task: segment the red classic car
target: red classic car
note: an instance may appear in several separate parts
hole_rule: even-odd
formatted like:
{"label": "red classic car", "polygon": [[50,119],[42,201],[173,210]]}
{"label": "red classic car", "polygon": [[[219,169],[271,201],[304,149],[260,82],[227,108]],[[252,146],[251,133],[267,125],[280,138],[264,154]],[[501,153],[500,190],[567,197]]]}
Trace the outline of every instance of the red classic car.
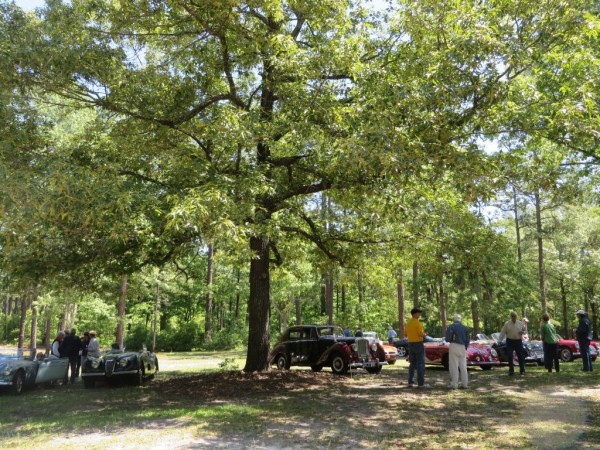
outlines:
{"label": "red classic car", "polygon": [[[559,356],[562,361],[567,362],[572,361],[577,358],[581,357],[580,351],[579,344],[576,340],[569,339],[565,339],[559,336],[558,347]],[[592,341],[590,344],[590,357],[594,362],[596,359],[599,351],[597,342]]]}
{"label": "red classic car", "polygon": [[[500,363],[497,352],[489,345],[473,342],[472,341],[467,349],[467,366],[479,366],[483,370],[489,370],[494,366],[499,366]],[[424,344],[425,348],[425,360],[426,364],[441,364],[447,371],[449,364],[448,358],[449,350],[449,344],[444,341],[440,342],[429,342]]]}

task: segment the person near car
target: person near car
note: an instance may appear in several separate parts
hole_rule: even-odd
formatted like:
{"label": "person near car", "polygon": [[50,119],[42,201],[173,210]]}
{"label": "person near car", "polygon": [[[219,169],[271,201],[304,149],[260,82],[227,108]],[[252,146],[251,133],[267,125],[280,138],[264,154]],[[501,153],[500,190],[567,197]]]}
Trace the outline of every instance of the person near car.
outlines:
{"label": "person near car", "polygon": [[92,357],[96,358],[100,357],[100,344],[96,337],[96,331],[91,331],[89,332],[90,340],[87,347],[87,358]]}
{"label": "person near car", "polygon": [[355,337],[363,337],[363,332],[361,328],[360,327],[356,330],[355,335]]}
{"label": "person near car", "polygon": [[522,319],[523,327],[523,331],[522,340],[526,342],[529,341],[529,336],[528,327],[529,321],[527,317],[523,317]]}
{"label": "person near car", "polygon": [[583,366],[583,371],[592,371],[593,369],[589,351],[590,343],[592,339],[592,335],[590,323],[586,312],[582,310],[577,310],[576,315],[579,320],[578,326],[576,330],[576,338],[578,342]]}
{"label": "person near car", "polygon": [[390,324],[388,327],[387,335],[388,339],[388,343],[393,346],[394,340],[397,336],[397,334],[396,332]]}
{"label": "person near car", "polygon": [[459,314],[455,314],[453,318],[453,324],[447,328],[445,339],[449,344],[449,360],[448,358],[450,377],[450,382],[449,386],[452,390],[458,388],[459,376],[459,372],[461,386],[466,389],[468,386],[468,378],[466,352],[470,342],[469,331],[467,327],[462,324],[462,318]]}
{"label": "person near car", "polygon": [[509,375],[514,375],[514,370],[513,351],[517,356],[521,375],[525,373],[525,361],[522,337],[524,333],[524,326],[522,321],[518,321],[516,312],[512,311],[510,314],[510,318],[504,325],[500,333],[499,340],[501,343],[506,337],[506,352],[509,365]]}
{"label": "person near car", "polygon": [[50,358],[60,358],[63,356],[62,353],[62,343],[65,337],[65,332],[63,331],[59,331],[56,337],[52,343],[51,346]]}
{"label": "person near car", "polygon": [[411,319],[408,320],[405,327],[405,332],[408,342],[409,364],[409,368],[408,387],[414,387],[414,376],[416,370],[417,376],[417,388],[426,388],[430,386],[425,383],[425,358],[424,339],[426,335],[423,325],[420,321],[422,310],[416,307],[411,310]]}
{"label": "person near car", "polygon": [[70,383],[74,384],[77,379],[79,375],[77,368],[77,363],[79,358],[79,354],[81,347],[81,340],[79,336],[77,336],[75,328],[71,328],[69,335],[68,333],[63,340],[62,351],[63,356],[68,357],[69,361],[70,375]]}
{"label": "person near car", "polygon": [[79,353],[80,357],[78,363],[77,373],[79,373],[81,367],[85,361],[87,357],[88,351],[88,344],[90,340],[90,336],[88,331],[85,331],[81,340],[81,348]]}
{"label": "person near car", "polygon": [[553,365],[556,372],[560,372],[560,366],[558,352],[558,336],[554,326],[550,321],[550,317],[546,312],[542,316],[543,323],[540,330],[541,339],[543,343],[544,363],[545,367],[550,374],[551,374]]}

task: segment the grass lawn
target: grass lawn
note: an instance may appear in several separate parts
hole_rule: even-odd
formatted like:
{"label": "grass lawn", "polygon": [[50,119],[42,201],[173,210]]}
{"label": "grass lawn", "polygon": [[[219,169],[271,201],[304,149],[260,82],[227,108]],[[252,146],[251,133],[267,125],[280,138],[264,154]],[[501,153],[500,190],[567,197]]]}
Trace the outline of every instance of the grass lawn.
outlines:
{"label": "grass lawn", "polygon": [[204,448],[277,449],[281,448],[448,449],[517,449],[550,448],[563,449],[600,448],[600,372],[582,373],[580,362],[562,364],[560,374],[548,374],[542,367],[528,366],[526,376],[508,377],[506,367],[486,372],[476,369],[470,370],[471,385],[468,390],[447,390],[448,373],[438,367],[427,367],[426,378],[433,388],[426,390],[411,389],[406,386],[407,366],[405,362],[386,367],[378,376],[361,372],[345,377],[336,377],[326,368],[321,374],[299,369],[288,373],[274,371],[264,375],[243,375],[238,371],[224,370],[243,367],[245,356],[243,352],[213,353],[158,354],[161,371],[156,379],[142,387],[122,386],[84,389],[82,384],[31,389],[18,397],[0,392],[0,448],[58,448],[66,446],[91,449],[124,448],[135,449],[156,448],[173,449]]}

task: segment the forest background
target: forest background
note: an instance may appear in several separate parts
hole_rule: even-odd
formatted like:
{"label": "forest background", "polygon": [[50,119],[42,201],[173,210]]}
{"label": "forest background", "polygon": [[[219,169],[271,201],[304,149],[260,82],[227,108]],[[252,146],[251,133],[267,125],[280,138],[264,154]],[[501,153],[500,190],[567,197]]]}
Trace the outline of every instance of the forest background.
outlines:
{"label": "forest background", "polygon": [[0,341],[24,348],[49,344],[58,329],[97,330],[104,347],[115,341],[131,349],[145,345],[160,351],[247,348],[246,371],[266,370],[269,347],[285,327],[294,323],[331,323],[384,333],[389,323],[402,333],[406,310],[421,306],[428,333],[441,336],[452,313],[461,313],[473,333],[497,331],[512,309],[529,318],[534,335],[542,313],[548,310],[563,335],[573,334],[576,308],[588,310],[598,339],[598,275],[600,271],[600,210],[598,206],[598,147],[600,143],[600,2],[571,0],[415,1],[329,1],[49,0],[43,7],[25,11],[10,1],[0,0],[0,297]]}

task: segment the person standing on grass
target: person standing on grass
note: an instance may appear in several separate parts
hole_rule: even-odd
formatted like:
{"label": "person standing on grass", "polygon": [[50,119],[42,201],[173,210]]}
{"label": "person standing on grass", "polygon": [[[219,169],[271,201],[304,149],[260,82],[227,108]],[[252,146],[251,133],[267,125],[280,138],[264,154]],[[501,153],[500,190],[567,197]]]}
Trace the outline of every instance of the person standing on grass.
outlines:
{"label": "person standing on grass", "polygon": [[524,349],[523,346],[522,337],[524,333],[524,326],[522,321],[517,321],[517,313],[513,311],[510,314],[510,319],[504,325],[500,334],[499,341],[502,342],[506,336],[506,352],[509,365],[509,374],[510,376],[514,375],[514,369],[513,352],[515,352],[517,356],[521,375],[525,373]]}
{"label": "person standing on grass", "polygon": [[412,318],[406,323],[405,330],[405,335],[408,340],[409,366],[409,373],[408,386],[413,388],[415,371],[417,372],[417,388],[428,388],[429,384],[425,384],[425,362],[424,339],[426,335],[423,325],[419,320],[422,312],[421,309],[415,307],[411,311]]}
{"label": "person standing on grass", "polygon": [[449,363],[450,381],[449,388],[454,389],[458,388],[459,372],[460,376],[461,386],[466,389],[468,386],[468,375],[467,368],[466,351],[470,343],[469,332],[468,328],[461,323],[462,318],[459,314],[455,314],[453,320],[453,324],[447,328],[445,339],[449,344]]}
{"label": "person standing on grass", "polygon": [[88,349],[88,344],[90,340],[90,336],[88,331],[84,332],[83,337],[81,340],[81,348],[79,354],[80,355],[77,369],[77,373],[79,373],[81,367],[84,363],[87,357]]}
{"label": "person standing on grass", "polygon": [[61,358],[62,354],[62,343],[65,337],[65,332],[63,331],[59,331],[54,341],[52,342],[51,347],[51,351],[50,355],[53,357],[57,358]]}
{"label": "person standing on grass", "polygon": [[590,372],[593,370],[592,363],[589,352],[590,343],[592,339],[592,334],[589,320],[586,312],[582,310],[578,310],[576,314],[579,320],[578,326],[576,330],[576,338],[579,344],[580,352],[583,365],[583,371]]}
{"label": "person standing on grass", "polygon": [[560,372],[560,366],[558,354],[558,337],[554,325],[550,321],[549,314],[545,313],[542,315],[543,323],[540,330],[541,339],[543,343],[544,363],[545,367],[550,374],[551,374],[553,365],[556,372]]}
{"label": "person standing on grass", "polygon": [[81,349],[81,339],[77,336],[75,328],[72,328],[69,334],[66,335],[63,341],[63,356],[67,357],[69,358],[70,376],[70,383],[74,384],[79,375],[77,366],[78,366],[79,353]]}
{"label": "person standing on grass", "polygon": [[397,336],[397,334],[391,325],[388,325],[387,338],[388,336],[388,343],[391,345],[393,345],[394,340]]}
{"label": "person standing on grass", "polygon": [[96,338],[96,331],[91,331],[89,332],[90,340],[87,347],[87,357],[89,358],[91,357],[96,358],[100,357],[100,346],[99,342]]}

